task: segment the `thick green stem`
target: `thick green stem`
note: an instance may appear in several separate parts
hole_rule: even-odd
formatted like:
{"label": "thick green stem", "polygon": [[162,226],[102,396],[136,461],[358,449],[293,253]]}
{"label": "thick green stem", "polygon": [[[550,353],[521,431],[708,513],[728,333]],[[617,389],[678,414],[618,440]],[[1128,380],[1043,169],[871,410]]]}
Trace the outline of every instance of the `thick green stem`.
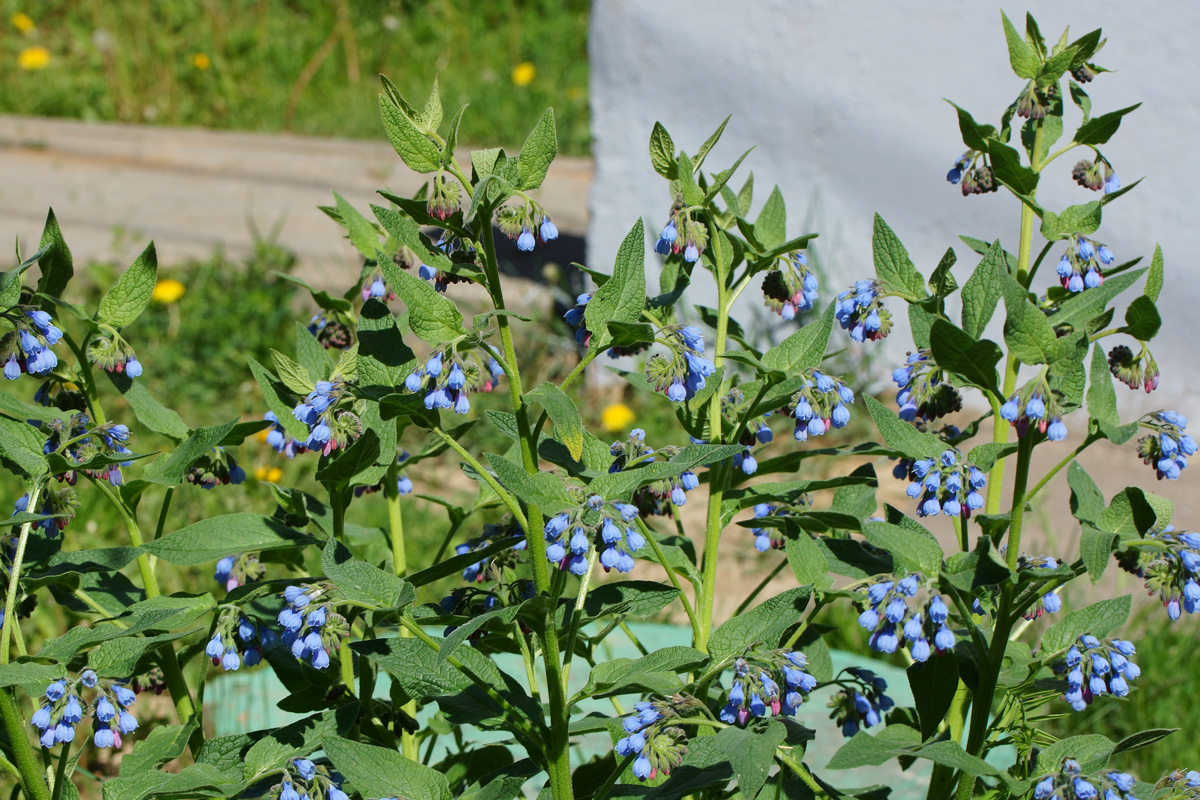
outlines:
{"label": "thick green stem", "polygon": [[1024,514],[1026,503],[1026,490],[1032,453],[1034,432],[1030,429],[1020,441],[1018,451],[1008,539],[1007,562],[1010,569],[1016,571],[1019,556]]}
{"label": "thick green stem", "polygon": [[593,547],[589,556],[588,567],[581,579],[580,585],[569,626],[565,652],[563,656],[563,684],[565,689],[569,679],[574,647],[577,640],[583,617],[583,611],[597,559],[598,553],[597,549]]}
{"label": "thick green stem", "polygon": [[[398,577],[404,577],[407,573],[407,561],[402,510],[398,485],[400,469],[399,464],[393,464],[389,468],[384,485],[385,499],[388,511],[390,540],[393,563],[393,572]],[[413,733],[405,729],[401,735],[401,748],[404,755],[411,760],[419,761],[418,743]],[[411,700],[402,706],[402,710],[411,718],[416,719],[416,700]],[[412,636],[406,627],[399,630],[400,637]]]}
{"label": "thick green stem", "polygon": [[[18,623],[16,617],[16,603],[24,555],[28,539],[32,526],[32,522],[27,522],[22,525],[12,563],[5,600],[3,625],[0,629],[0,665],[9,663],[10,640]],[[30,489],[27,508],[30,513],[37,513],[42,487],[38,485]]]}
{"label": "thick green stem", "polygon": [[682,586],[676,573],[669,565],[664,552],[653,532],[646,524],[642,518],[639,516],[635,518],[635,522],[644,538],[654,551],[657,559],[664,569],[673,586],[679,591],[680,600],[692,626],[694,640],[699,637],[700,627],[692,604],[683,592]]}
{"label": "thick green stem", "polygon": [[69,779],[68,772],[68,766],[71,760],[70,756],[71,742],[65,742],[62,746],[59,755],[52,792],[52,800],[60,800],[63,795],[64,788]]}
{"label": "thick green stem", "polygon": [[[26,797],[32,800],[51,800],[50,790],[45,780],[37,754],[28,737],[24,722],[13,695],[14,688],[0,689],[0,718],[3,722],[21,777],[21,785]],[[8,651],[5,646],[2,651]]]}

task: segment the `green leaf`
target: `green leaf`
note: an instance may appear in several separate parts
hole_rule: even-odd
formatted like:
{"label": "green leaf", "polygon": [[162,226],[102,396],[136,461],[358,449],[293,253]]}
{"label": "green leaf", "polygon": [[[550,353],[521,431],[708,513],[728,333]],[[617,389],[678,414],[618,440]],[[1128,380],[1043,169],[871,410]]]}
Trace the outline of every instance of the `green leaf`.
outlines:
{"label": "green leaf", "polygon": [[919,526],[907,527],[882,521],[869,521],[863,522],[863,534],[865,539],[877,548],[890,552],[897,566],[912,572],[918,572],[926,576],[936,576],[941,570],[943,551],[941,546],[933,535]]}
{"label": "green leaf", "polygon": [[990,471],[996,461],[1016,452],[1018,445],[1014,443],[1005,443],[987,442],[976,446],[968,453],[967,461],[984,472]]}
{"label": "green leaf", "polygon": [[674,142],[662,124],[656,121],[650,137],[649,149],[652,166],[658,174],[669,180],[677,179],[678,175]]}
{"label": "green leaf", "polygon": [[423,112],[419,116],[423,129],[432,134],[436,132],[443,117],[443,112],[437,74],[435,75],[430,94]]}
{"label": "green leaf", "polygon": [[292,759],[308,755],[322,746],[329,746],[338,734],[347,732],[354,723],[358,714],[358,702],[353,702],[305,718],[268,733],[246,751],[243,766],[243,777],[248,780],[259,779],[282,768]]}
{"label": "green leaf", "polygon": [[1137,537],[1160,525],[1170,522],[1171,510],[1169,502],[1151,495],[1136,487],[1128,487],[1115,495],[1110,505],[1101,512],[1097,527],[1119,535],[1123,538]]}
{"label": "green leaf", "polygon": [[688,445],[668,461],[656,461],[637,468],[599,476],[589,484],[589,489],[610,500],[630,494],[635,490],[654,481],[673,477],[700,466],[704,466],[730,458],[743,449],[740,445],[705,445]]}
{"label": "green leaf", "polygon": [[695,160],[695,166],[698,170],[708,154],[719,141],[732,115],[728,115],[722,122],[705,141],[698,150]]}
{"label": "green leaf", "polygon": [[155,246],[152,241],[113,285],[101,300],[97,317],[99,321],[118,329],[130,324],[138,318],[148,305],[157,281],[157,264]]}
{"label": "green leaf", "polygon": [[933,658],[921,663],[914,663],[907,668],[907,674],[921,728],[921,738],[926,741],[934,735],[950,707],[957,690],[959,675],[956,658]]}
{"label": "green leaf", "polygon": [[1163,285],[1164,269],[1162,250],[1160,245],[1156,243],[1155,250],[1147,278],[1145,289],[1145,294],[1152,301],[1157,301]]}
{"label": "green leaf", "polygon": [[272,348],[270,351],[271,359],[280,380],[288,390],[300,396],[306,396],[314,389],[315,381],[306,369],[281,352]]}
{"label": "green leaf", "polygon": [[557,154],[557,142],[553,108],[548,108],[525,140],[518,158],[519,174],[518,188],[525,190],[538,188],[542,183],[552,162]]}
{"label": "green leaf", "polygon": [[1092,233],[1100,227],[1102,215],[1102,204],[1098,201],[1093,201],[1086,204],[1071,206],[1064,210],[1061,215],[1045,209],[1042,217],[1041,232],[1044,237],[1052,240],[1071,235]]}
{"label": "green leaf", "polygon": [[[74,273],[72,256],[63,238],[58,222],[52,209],[49,209],[39,248],[40,255],[38,262],[41,274],[37,287],[38,292],[53,297],[60,297]],[[49,304],[44,301],[44,306],[50,311]]]}
{"label": "green leaf", "polygon": [[381,94],[379,103],[381,115],[387,135],[397,153],[408,167],[418,173],[428,173],[436,171],[440,168],[443,153],[428,137],[419,130],[411,119],[386,96]]}
{"label": "green leaf", "polygon": [[1104,498],[1098,486],[1082,466],[1077,461],[1073,461],[1068,469],[1067,479],[1071,491],[1070,506],[1072,514],[1082,522],[1097,525],[1105,507]]}
{"label": "green leaf", "polygon": [[[394,452],[385,449],[380,434],[368,426],[361,436],[354,440],[347,448],[336,451],[319,467],[315,476],[317,480],[328,485],[362,484],[357,479],[366,471],[377,463],[386,451],[391,458]],[[372,485],[377,481],[373,480],[364,485]]]}
{"label": "green leaf", "polygon": [[1148,341],[1154,338],[1161,326],[1162,320],[1153,300],[1145,295],[1136,298],[1127,309],[1125,316],[1126,324],[1121,331],[1141,341]]}
{"label": "green leaf", "polygon": [[657,693],[668,697],[682,688],[683,683],[677,674],[694,671],[702,667],[709,659],[705,653],[689,647],[673,646],[654,651],[638,659],[618,658],[598,663],[591,673],[583,693],[590,697],[605,697],[611,695],[627,694],[634,691]]}
{"label": "green leaf", "polygon": [[1074,137],[1075,142],[1082,145],[1098,145],[1106,143],[1117,131],[1121,123],[1123,116],[1137,109],[1142,103],[1137,104],[1114,111],[1085,121],[1079,128]]}
{"label": "green leaf", "polygon": [[439,293],[427,282],[403,270],[392,261],[387,261],[380,264],[385,280],[408,309],[408,323],[411,330],[422,340],[435,347],[465,334],[462,315],[452,300]]}
{"label": "green leaf", "polygon": [[1089,415],[1098,423],[1102,432],[1117,428],[1119,424],[1116,395],[1102,342],[1097,342],[1094,347],[1090,375],[1090,384],[1087,390],[1087,407]]}
{"label": "green leaf", "polygon": [[1112,750],[1112,755],[1117,755],[1121,753],[1139,749],[1149,746],[1180,730],[1179,728],[1156,728],[1141,731],[1130,735],[1119,741]]}
{"label": "green leaf", "polygon": [[1010,355],[1014,356],[1022,362],[1029,365],[1050,363],[1056,351],[1056,344],[1058,340],[1053,327],[1039,308],[1032,303],[1025,297],[1009,293],[1005,299],[1007,316],[1004,328],[1005,341],[1009,348]]}
{"label": "green leaf", "polygon": [[19,422],[6,417],[0,417],[0,459],[6,462],[4,466],[32,478],[45,474],[48,469],[47,462],[42,452],[45,439],[27,422]]}
{"label": "green leaf", "polygon": [[132,751],[122,757],[120,764],[120,774],[124,777],[134,776],[141,772],[155,770],[164,763],[180,757],[187,748],[189,738],[196,728],[198,724],[194,721],[187,725],[162,725],[154,727],[146,738],[136,743]]}
{"label": "green leaf", "polygon": [[609,321],[632,323],[639,322],[646,300],[646,291],[644,261],[645,257],[645,235],[642,221],[638,219],[618,250],[611,279],[597,290],[585,308],[585,322],[592,335],[589,349],[601,349],[607,346],[612,336],[607,327]]}
{"label": "green leaf", "polygon": [[357,321],[358,357],[358,383],[361,390],[370,395],[382,396],[400,386],[415,366],[416,356],[404,341],[396,320],[384,303],[376,298],[371,298],[363,305]]}
{"label": "green leaf", "polygon": [[789,564],[800,586],[809,585],[822,590],[829,588],[832,584],[832,579],[824,552],[814,539],[805,530],[801,530],[795,535],[784,538],[784,548]]}
{"label": "green leaf", "polygon": [[560,479],[548,472],[527,473],[521,466],[502,456],[494,454],[486,454],[488,460],[496,474],[497,480],[519,500],[529,506],[536,506],[546,515],[551,515],[573,504]]}
{"label": "green leaf", "polygon": [[403,797],[412,800],[449,800],[452,796],[446,776],[441,772],[408,759],[394,749],[374,746],[338,737],[332,737],[324,742],[325,753],[337,768],[364,798]]}
{"label": "green leaf", "polygon": [[893,292],[911,300],[920,300],[929,296],[924,280],[913,264],[906,250],[894,232],[877,213],[874,219],[872,246],[877,277]]}
{"label": "green leaf", "polygon": [[270,517],[251,513],[237,513],[211,517],[174,531],[143,545],[147,552],[170,563],[183,566],[213,562],[228,555],[240,553],[292,548],[314,543],[315,539],[286,526],[281,522]]}
{"label": "green leaf", "polygon": [[64,667],[57,665],[52,665],[29,662],[19,662],[0,665],[0,687],[20,686],[25,693],[34,698],[39,698],[51,682],[64,676]]}
{"label": "green leaf", "polygon": [[1037,187],[1038,179],[1038,173],[1021,163],[1020,156],[1016,150],[995,140],[990,140],[989,153],[994,174],[999,181],[1010,188],[1020,196],[1030,197]]}
{"label": "green leaf", "polygon": [[1003,249],[998,239],[988,249],[983,259],[964,285],[961,293],[962,301],[962,311],[961,318],[963,330],[974,339],[980,338],[999,302],[1002,292],[1002,286],[998,270],[1007,271],[1006,260]]}
{"label": "green leaf", "polygon": [[1093,584],[1098,583],[1104,572],[1111,558],[1113,545],[1117,539],[1116,534],[1099,530],[1085,523],[1083,530],[1080,545],[1081,557]]}
{"label": "green leaf", "polygon": [[1089,634],[1102,638],[1125,623],[1129,616],[1131,608],[1131,595],[1125,595],[1117,598],[1103,600],[1066,614],[1048,629],[1042,636],[1041,644],[1043,652],[1050,653],[1065,649],[1075,642],[1081,635]]}
{"label": "green leaf", "polygon": [[628,580],[601,585],[589,593],[585,601],[583,612],[585,621],[607,616],[629,615],[637,617],[646,617],[656,614],[678,598],[680,590],[668,585],[650,581]]}
{"label": "green leaf", "polygon": [[811,585],[788,590],[765,601],[752,609],[725,622],[712,633],[709,643],[709,653],[714,660],[718,661],[743,652],[753,644],[760,643],[769,648],[778,647],[784,632],[799,621],[812,594]]}
{"label": "green leaf", "polygon": [[395,610],[414,601],[416,596],[413,587],[405,581],[366,562],[354,558],[347,547],[331,537],[322,551],[321,565],[325,574],[348,600],[383,610]]}
{"label": "green leaf", "polygon": [[323,310],[338,312],[349,312],[353,309],[351,302],[342,298],[330,295],[327,291],[315,289],[299,277],[282,272],[276,272],[275,275],[279,278],[302,287],[308,291],[315,304]]}
{"label": "green leaf", "polygon": [[347,229],[350,241],[363,257],[369,259],[374,259],[379,242],[379,234],[372,223],[338,193],[334,190],[333,194],[336,202],[336,207],[342,222]]}
{"label": "green leaf", "polygon": [[739,789],[743,798],[752,799],[759,793],[771,772],[777,747],[783,743],[787,732],[783,724],[773,720],[765,726],[752,728],[727,727],[717,733],[715,743],[724,753],[736,776]]}
{"label": "green leaf", "polygon": [[173,633],[166,633],[148,637],[132,637],[112,638],[102,643],[89,653],[88,664],[100,677],[124,679],[133,674],[139,661],[147,651],[153,650],[163,643],[176,640],[197,632],[199,628],[192,630]]}
{"label": "green leaf", "polygon": [[1135,283],[1146,270],[1138,269],[1124,274],[1114,276],[1106,280],[1101,286],[1070,297],[1060,303],[1052,318],[1053,325],[1058,326],[1069,324],[1079,329],[1083,324],[1089,322],[1102,313],[1110,301]]}
{"label": "green leaf", "polygon": [[1064,758],[1072,758],[1079,762],[1084,773],[1093,772],[1103,769],[1107,764],[1114,748],[1113,742],[1105,736],[1094,734],[1068,737],[1045,747],[1039,755],[1039,764],[1061,764]]}
{"label": "green leaf", "polygon": [[1041,63],[1036,53],[1020,35],[1006,15],[1002,11],[1002,15],[1005,37],[1007,42],[1011,67],[1016,75],[1021,78],[1030,79],[1037,77],[1041,69]]}
{"label": "green leaf", "polygon": [[293,414],[294,406],[287,397],[287,388],[264,367],[252,358],[248,358],[247,361],[253,375],[258,383],[268,407],[276,416],[279,423],[289,435],[301,442],[308,438],[308,429],[306,425],[295,418]]}
{"label": "green leaf", "polygon": [[878,766],[895,757],[899,750],[921,744],[920,732],[906,725],[888,725],[874,737],[861,730],[843,744],[828,763],[827,769],[847,769],[864,766]]}
{"label": "green leaf", "polygon": [[995,367],[1004,354],[998,345],[989,340],[974,341],[970,335],[943,319],[938,318],[933,323],[930,333],[930,347],[934,359],[938,366],[959,376],[972,385],[988,390],[996,396],[1000,396],[999,378]]}
{"label": "green leaf", "polygon": [[199,458],[210,452],[234,427],[236,419],[221,425],[196,429],[190,436],[176,447],[175,451],[165,457],[158,459],[143,472],[143,479],[151,483],[167,486],[175,486],[182,483],[189,467]]}
{"label": "green leaf", "polygon": [[784,199],[777,184],[773,189],[754,224],[754,229],[756,236],[766,249],[772,249],[783,243],[786,238],[786,211]]}
{"label": "green leaf", "polygon": [[989,148],[989,140],[996,130],[990,125],[981,125],[975,121],[970,113],[952,102],[947,101],[955,108],[963,142],[969,149],[987,152]]}
{"label": "green leaf", "polygon": [[582,457],[584,440],[582,420],[573,400],[564,393],[556,384],[544,383],[526,394],[527,398],[542,405],[554,426],[555,435],[567,448],[572,457],[579,461]]}
{"label": "green leaf", "polygon": [[876,400],[870,395],[863,395],[868,410],[887,446],[902,453],[907,457],[920,459],[937,457],[946,449],[946,445],[935,435],[919,431],[910,424],[900,419],[896,412]]}
{"label": "green leaf", "polygon": [[453,161],[458,142],[458,132],[462,116],[469,104],[465,104],[460,106],[453,116],[450,122],[443,150],[443,164],[447,165]]}
{"label": "green leaf", "polygon": [[835,320],[836,301],[831,301],[820,317],[808,323],[762,355],[762,363],[768,369],[794,373],[818,367],[824,357]]}

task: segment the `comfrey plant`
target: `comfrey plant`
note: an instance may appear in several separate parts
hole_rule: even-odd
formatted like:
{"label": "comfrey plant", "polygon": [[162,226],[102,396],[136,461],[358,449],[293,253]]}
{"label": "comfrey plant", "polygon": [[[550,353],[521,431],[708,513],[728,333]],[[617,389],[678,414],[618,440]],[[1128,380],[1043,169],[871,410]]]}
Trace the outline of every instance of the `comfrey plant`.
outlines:
{"label": "comfrey plant", "polygon": [[[1100,31],[1047,45],[1031,17],[1023,36],[1003,18],[1011,64],[1023,82],[994,126],[955,106],[966,151],[946,176],[972,203],[1005,200],[1021,220],[1016,243],[963,238],[979,262],[958,273],[953,250],[926,276],[882,218],[874,220],[874,270],[844,291],[824,290],[808,266],[811,235],[790,236],[780,190],[753,215],[753,184],[730,185],[741,162],[715,170],[707,163],[724,125],[694,151],[678,147],[660,124],[650,134],[650,162],[665,181],[661,219],[637,223],[564,316],[579,348],[563,356],[561,379],[529,385],[545,371],[526,350],[543,329],[507,306],[495,232],[552,257],[558,230],[536,194],[557,152],[553,113],[547,110],[518,153],[482,148],[459,162],[460,109],[446,122],[437,88],[419,109],[385,79],[379,110],[399,158],[430,181],[411,198],[387,193],[365,214],[338,196],[328,212],[363,258],[359,279],[340,296],[313,289],[293,344],[247,365],[266,406],[261,419],[194,428],[154,399],[155,366],[136,361],[137,322],[158,276],[150,246],[92,309],[66,299],[72,259],[52,214],[38,252],[0,277],[0,356],[9,390],[0,406],[0,461],[19,496],[0,542],[4,604],[0,644],[0,766],[32,800],[68,799],[72,775],[102,747],[124,750],[119,773],[103,784],[105,800],[196,797],[344,800],[487,798],[735,797],[839,798],[838,769],[888,762],[926,771],[929,798],[1200,798],[1200,775],[1180,769],[1150,785],[1121,770],[1120,755],[1169,734],[1157,729],[1115,743],[1099,732],[1056,742],[1044,720],[1140,691],[1136,634],[1114,635],[1131,611],[1128,595],[1078,608],[1063,588],[1086,573],[1096,583],[1112,560],[1142,579],[1173,621],[1200,611],[1200,536],[1171,527],[1172,504],[1136,486],[1107,500],[1075,458],[1100,440],[1135,448],[1159,478],[1180,479],[1196,447],[1182,415],[1166,409],[1123,423],[1116,410],[1118,385],[1153,390],[1161,379],[1148,345],[1158,332],[1164,259],[1120,262],[1098,233],[1106,206],[1130,190],[1102,150],[1132,107],[1095,116],[1084,84],[1103,81]],[[287,727],[209,738],[202,710],[206,683],[268,669],[289,693],[280,706],[305,716]],[[674,422],[601,437],[586,429],[575,391],[591,363],[610,354],[642,362],[621,374]],[[263,485],[274,506],[196,521],[171,509],[173,494],[220,486],[220,497],[244,491],[247,440],[259,435],[266,456],[307,466],[300,486]],[[1082,530],[1078,553],[1033,554],[1028,504],[1063,471]],[[868,378],[836,370],[828,352],[878,347],[905,317],[914,338],[885,401],[866,394]],[[767,351],[752,348],[730,310],[745,292],[796,328]],[[822,611],[836,605],[855,614],[869,648],[835,673]],[[114,507],[129,543],[97,549],[73,519],[82,497]],[[416,499],[447,510],[441,547],[417,549],[405,536],[406,507]],[[640,640],[629,618],[661,613],[685,623],[690,647]],[[1042,177],[1104,194],[1066,209],[1045,208],[1037,193]],[[29,619],[40,601],[79,623],[52,639]],[[695,318],[683,298],[693,282],[715,286],[716,304]],[[884,677],[874,658],[904,661],[913,699]],[[888,492],[908,494],[903,508],[878,501],[876,466],[891,458]],[[745,595],[731,578],[761,559],[767,579]],[[136,701],[149,688],[169,694],[172,719]],[[608,636],[630,636],[640,656],[611,659]],[[761,594],[786,569],[796,583],[766,600]],[[1038,446],[1055,465],[1039,479],[1030,474]],[[386,526],[366,528],[369,503],[386,507]],[[1086,154],[1069,176],[1050,169],[1074,152]],[[926,525],[954,529],[949,553]],[[838,749],[831,761],[814,756],[813,739]],[[1140,286],[1117,325],[1115,301]],[[850,441],[870,421],[880,441]],[[657,290],[647,287],[647,256],[660,273]],[[476,745],[479,729],[502,738]]]}

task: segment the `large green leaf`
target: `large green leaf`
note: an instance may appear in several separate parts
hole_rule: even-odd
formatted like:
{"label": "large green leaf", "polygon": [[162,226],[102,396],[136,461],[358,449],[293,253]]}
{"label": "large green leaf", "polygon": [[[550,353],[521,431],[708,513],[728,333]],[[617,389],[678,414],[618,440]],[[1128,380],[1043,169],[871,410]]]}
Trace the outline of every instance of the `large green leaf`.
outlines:
{"label": "large green leaf", "polygon": [[167,534],[161,538],[148,542],[144,547],[147,552],[170,563],[183,566],[201,564],[215,561],[226,556],[240,553],[300,547],[317,541],[312,537],[288,527],[274,518],[252,513],[237,513],[207,518]]}
{"label": "large green leaf", "polygon": [[121,328],[135,321],[145,309],[150,301],[157,281],[157,263],[154,245],[152,241],[112,286],[101,300],[98,313],[98,320],[115,328]]}
{"label": "large green leaf", "polygon": [[713,631],[709,642],[708,651],[714,660],[722,660],[744,651],[754,643],[760,643],[769,648],[778,647],[782,636],[787,629],[799,621],[812,594],[812,586],[805,586],[786,591],[769,599],[752,609],[729,620]]}
{"label": "large green leaf", "polygon": [[595,349],[607,347],[612,338],[608,328],[609,321],[635,323],[639,321],[646,301],[645,268],[645,235],[642,221],[638,219],[621,245],[617,254],[611,279],[597,290],[585,308],[585,323],[592,336],[589,347]]}

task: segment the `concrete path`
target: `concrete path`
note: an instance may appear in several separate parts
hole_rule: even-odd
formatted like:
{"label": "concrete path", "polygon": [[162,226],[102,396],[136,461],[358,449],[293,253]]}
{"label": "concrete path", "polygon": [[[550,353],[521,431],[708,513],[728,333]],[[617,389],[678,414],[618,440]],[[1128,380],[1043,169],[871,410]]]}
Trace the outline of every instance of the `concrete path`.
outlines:
{"label": "concrete path", "polygon": [[[163,265],[209,256],[217,247],[235,259],[252,251],[255,238],[276,236],[279,243],[298,255],[298,275],[323,286],[342,286],[357,270],[358,257],[317,205],[332,205],[332,189],[366,212],[368,202],[382,203],[375,190],[385,187],[404,195],[416,190],[423,180],[404,166],[380,131],[379,142],[215,131],[0,115],[0,242],[19,237],[24,253],[35,251],[48,208],[53,207],[77,262],[107,260],[127,263],[153,238]],[[590,159],[558,158],[552,166],[545,183],[535,196],[547,206],[563,234],[583,235],[588,225],[588,193],[592,172]],[[468,151],[459,153],[460,164],[470,164]]]}

